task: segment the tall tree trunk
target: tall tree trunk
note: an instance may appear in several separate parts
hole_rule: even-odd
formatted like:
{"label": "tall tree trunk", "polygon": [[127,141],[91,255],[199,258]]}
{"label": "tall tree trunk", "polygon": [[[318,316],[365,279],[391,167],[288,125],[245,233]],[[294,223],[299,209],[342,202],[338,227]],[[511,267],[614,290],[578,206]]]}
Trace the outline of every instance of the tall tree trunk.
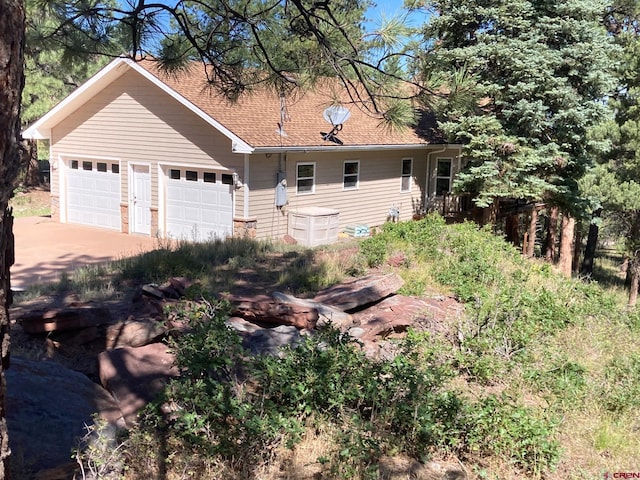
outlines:
{"label": "tall tree trunk", "polygon": [[505,222],[505,230],[506,240],[516,246],[518,245],[520,235],[519,234],[519,223],[518,216],[511,214],[506,217]]}
{"label": "tall tree trunk", "polygon": [[526,252],[526,257],[533,258],[535,254],[535,244],[537,228],[538,216],[538,211],[534,205],[531,212],[528,234],[528,240]]}
{"label": "tall tree trunk", "polygon": [[572,273],[573,250],[574,246],[575,220],[569,213],[564,213],[562,219],[562,229],[561,234],[558,267],[561,273],[567,277],[571,277]]}
{"label": "tall tree trunk", "polygon": [[575,230],[574,241],[572,268],[572,273],[579,273],[580,262],[580,258],[582,246],[583,232],[583,222],[577,222]]}
{"label": "tall tree trunk", "polygon": [[594,260],[596,251],[599,233],[599,228],[598,224],[595,220],[599,218],[602,212],[602,209],[597,209],[594,213],[592,220],[589,227],[587,242],[585,249],[584,256],[580,272],[584,276],[591,276],[593,273]]}
{"label": "tall tree trunk", "polygon": [[630,253],[628,261],[628,268],[627,272],[630,282],[628,302],[628,307],[631,308],[636,306],[640,281],[640,248],[639,244],[640,240],[640,211],[636,211],[633,217],[633,222],[630,231],[630,236],[627,240]]}
{"label": "tall tree trunk", "polygon": [[630,281],[630,287],[628,299],[628,308],[632,308],[636,306],[637,302],[639,286],[640,286],[640,262],[637,257],[630,260],[628,266],[628,270]]}
{"label": "tall tree trunk", "polygon": [[545,257],[547,261],[551,263],[555,262],[556,256],[556,246],[557,242],[558,230],[559,208],[555,206],[551,208],[549,214],[549,222],[545,244]]}
{"label": "tall tree trunk", "polygon": [[23,182],[25,187],[35,187],[41,185],[40,174],[40,163],[38,159],[37,145],[35,140],[23,140],[24,158],[24,178]]}
{"label": "tall tree trunk", "polygon": [[0,228],[0,471],[0,479],[10,479],[9,462],[10,451],[8,440],[5,406],[6,385],[4,372],[9,366],[9,320],[8,309],[12,301],[9,269],[13,261],[12,215],[8,205],[20,167],[21,152],[19,140],[20,136],[20,106],[22,89],[24,84],[23,69],[23,57],[25,18],[23,0],[0,0],[0,217],[1,221]]}

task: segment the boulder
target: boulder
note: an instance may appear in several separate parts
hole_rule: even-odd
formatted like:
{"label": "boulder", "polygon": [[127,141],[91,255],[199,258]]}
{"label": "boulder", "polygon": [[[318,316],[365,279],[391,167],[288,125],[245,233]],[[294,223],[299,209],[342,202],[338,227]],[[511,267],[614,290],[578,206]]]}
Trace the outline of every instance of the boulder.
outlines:
{"label": "boulder", "polygon": [[127,321],[115,323],[107,326],[105,334],[105,343],[106,349],[113,349],[123,347],[140,347],[155,342],[165,334],[168,330],[162,324],[154,319],[144,318],[135,319],[130,317]]}
{"label": "boulder", "polygon": [[168,350],[166,345],[159,343],[155,343],[136,348],[130,347],[120,348],[103,352],[98,357],[98,365],[99,377],[102,384],[118,400],[120,409],[128,426],[132,426],[136,422],[137,412],[149,402],[156,398],[171,377],[175,377],[179,375],[178,369],[175,365],[175,358]]}
{"label": "boulder", "polygon": [[278,355],[284,346],[290,346],[294,347],[300,344],[302,340],[302,336],[299,330],[293,326],[281,325],[277,327],[262,329],[242,334],[243,340],[243,346],[252,353],[256,355]]}
{"label": "boulder", "polygon": [[297,306],[317,311],[318,315],[317,325],[323,326],[330,323],[337,328],[347,328],[353,324],[353,319],[351,315],[338,308],[313,300],[297,298],[297,297],[279,292],[274,292],[272,296],[274,300],[281,304]]}
{"label": "boulder", "polygon": [[225,298],[232,303],[232,315],[240,317],[250,321],[280,325],[290,325],[302,329],[314,328],[319,317],[317,309],[309,306],[297,303],[287,303],[279,302],[268,296],[262,295],[247,296],[243,297],[234,295],[226,295]]}
{"label": "boulder", "polygon": [[364,332],[360,334],[357,338],[363,341],[372,340],[377,336],[387,334],[396,331],[402,331],[419,321],[423,321],[429,317],[429,304],[425,301],[420,299],[398,295],[394,295],[362,311],[352,314],[355,322]]}
{"label": "boulder", "polygon": [[21,323],[23,330],[27,333],[32,334],[45,333],[55,331],[65,331],[96,326],[112,322],[112,316],[107,308],[88,305],[80,305],[29,312],[16,320]]}
{"label": "boulder", "polygon": [[9,440],[14,458],[23,458],[23,463],[36,471],[54,467],[69,462],[77,439],[86,433],[85,426],[93,423],[92,416],[97,413],[110,422],[122,424],[122,416],[117,403],[106,390],[82,374],[69,369],[53,361],[33,361],[12,355],[10,368],[5,371],[7,388],[6,403],[6,417],[9,433]]}
{"label": "boulder", "polygon": [[395,273],[389,274],[375,274],[344,282],[328,288],[317,293],[314,299],[317,302],[332,306],[344,311],[348,311],[374,303],[397,292],[404,285],[404,281]]}

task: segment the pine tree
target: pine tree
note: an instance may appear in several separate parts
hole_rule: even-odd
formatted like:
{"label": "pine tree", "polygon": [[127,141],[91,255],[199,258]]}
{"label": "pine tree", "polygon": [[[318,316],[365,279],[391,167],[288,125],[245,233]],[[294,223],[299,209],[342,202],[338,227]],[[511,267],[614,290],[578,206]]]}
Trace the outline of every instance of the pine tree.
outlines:
{"label": "pine tree", "polygon": [[621,237],[625,255],[627,259],[630,287],[628,304],[631,307],[636,305],[640,280],[640,24],[640,4],[633,0],[619,0],[612,5],[606,18],[606,25],[620,47],[620,60],[617,74],[620,82],[617,94],[609,100],[609,105],[615,116],[613,120],[603,123],[597,132],[597,139],[610,142],[611,148],[601,163],[581,184],[583,191],[591,197],[596,207],[602,207],[604,217],[610,225],[610,229]]}
{"label": "pine tree", "polygon": [[588,130],[608,112],[604,100],[616,85],[612,74],[615,46],[601,22],[607,5],[600,0],[543,2],[525,0],[488,2],[473,0],[457,1],[445,0],[433,2],[437,13],[424,29],[425,45],[420,67],[426,74],[443,78],[442,90],[448,99],[441,105],[442,127],[450,141],[464,143],[464,155],[469,161],[468,168],[457,178],[456,189],[473,194],[477,205],[490,206],[500,199],[524,199],[528,201],[542,201],[561,208],[566,219],[565,228],[571,228],[573,218],[581,213],[581,204],[577,182],[592,164],[594,146],[587,136]]}

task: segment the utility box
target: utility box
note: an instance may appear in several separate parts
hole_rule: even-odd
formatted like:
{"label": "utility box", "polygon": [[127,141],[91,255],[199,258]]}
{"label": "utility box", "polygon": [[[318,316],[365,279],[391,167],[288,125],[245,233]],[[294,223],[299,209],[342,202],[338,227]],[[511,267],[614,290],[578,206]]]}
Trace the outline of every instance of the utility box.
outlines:
{"label": "utility box", "polygon": [[301,245],[313,247],[320,245],[333,243],[337,241],[339,229],[339,211],[332,209],[321,207],[305,207],[289,212],[289,224],[288,233],[292,237]]}

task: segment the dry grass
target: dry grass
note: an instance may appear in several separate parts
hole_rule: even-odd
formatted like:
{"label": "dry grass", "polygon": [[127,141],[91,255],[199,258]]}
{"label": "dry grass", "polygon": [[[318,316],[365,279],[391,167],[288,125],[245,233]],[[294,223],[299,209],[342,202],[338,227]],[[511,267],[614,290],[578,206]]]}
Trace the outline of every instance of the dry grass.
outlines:
{"label": "dry grass", "polygon": [[[555,480],[593,478],[603,478],[603,472],[636,471],[640,468],[640,422],[635,411],[613,414],[603,408],[601,395],[606,365],[613,359],[640,354],[638,332],[631,331],[616,310],[609,318],[584,317],[529,346],[527,364],[514,366],[508,377],[490,385],[471,384],[461,374],[452,384],[470,398],[505,391],[522,401],[525,406],[556,412],[559,421],[558,436],[562,451],[557,470],[545,474],[545,478]],[[181,452],[178,446],[164,445],[156,438],[141,439],[132,452],[137,461],[126,475],[127,480],[142,478],[225,480],[247,479],[282,480],[332,478],[328,465],[339,455],[337,437],[339,426],[315,425],[306,430],[300,443],[290,450],[281,444],[265,450],[266,458],[258,464],[245,463],[241,457],[224,462],[205,461],[197,456]],[[313,252],[292,248],[272,249],[251,257],[241,255],[240,248],[232,249],[223,260],[194,262],[202,272],[203,288],[215,291],[270,289],[290,290],[300,295],[338,281],[348,275],[364,273],[356,243],[346,243]],[[535,388],[526,376],[530,370],[551,371],[561,361],[583,366],[586,384],[580,394],[574,397],[568,391],[565,396]],[[466,458],[469,479],[531,479],[515,469],[503,458]],[[427,266],[401,264],[397,268],[411,288],[424,292],[442,290],[442,286],[435,284]],[[618,260],[610,259],[599,263],[607,291],[615,298],[616,308],[621,310],[627,297],[619,283],[621,279]],[[387,479],[429,478],[416,476],[416,460],[399,457],[381,459],[380,471]],[[549,266],[537,261],[532,269],[541,275],[533,274],[527,279],[527,288],[545,288],[554,294],[567,287],[545,271]],[[158,261],[158,257],[149,255],[133,266],[123,260],[122,264],[136,271],[144,272]],[[104,280],[107,272],[88,272],[77,277],[88,287],[94,285],[93,274]],[[506,279],[515,271],[514,265],[506,264],[500,267]],[[209,263],[213,266],[209,271],[201,266]],[[167,459],[166,467],[160,462],[158,458]],[[107,294],[114,294],[112,285]]]}
{"label": "dry grass", "polygon": [[10,205],[13,209],[13,213],[14,217],[43,216],[51,215],[51,199],[49,189],[35,188],[22,192],[16,192],[14,196],[10,201]]}
{"label": "dry grass", "polygon": [[603,478],[604,472],[638,471],[640,464],[640,420],[634,410],[615,415],[602,407],[602,387],[605,383],[604,372],[606,364],[623,355],[640,354],[640,346],[637,341],[637,336],[632,334],[627,326],[616,319],[607,321],[588,317],[583,324],[575,325],[559,331],[557,335],[538,345],[533,353],[539,366],[548,365],[551,358],[560,357],[585,367],[587,381],[583,399],[571,402],[562,409],[558,437],[563,451],[557,470],[549,475],[550,479],[564,479]]}

